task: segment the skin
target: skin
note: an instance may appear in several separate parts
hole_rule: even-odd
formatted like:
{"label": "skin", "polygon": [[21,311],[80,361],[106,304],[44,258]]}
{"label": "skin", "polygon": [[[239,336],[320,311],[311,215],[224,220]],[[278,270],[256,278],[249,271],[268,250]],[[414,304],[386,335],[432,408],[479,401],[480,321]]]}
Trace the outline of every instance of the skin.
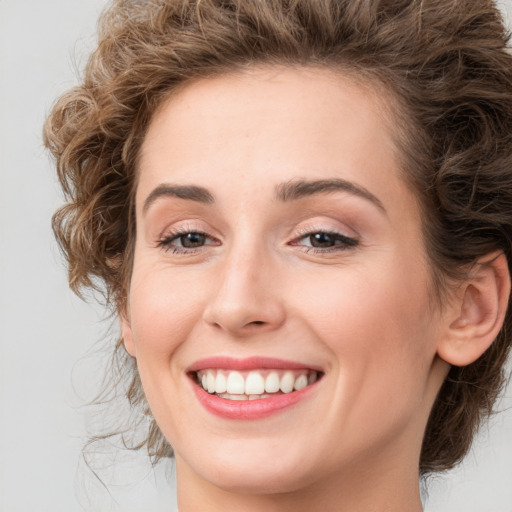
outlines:
{"label": "skin", "polygon": [[[415,197],[402,178],[391,119],[383,107],[385,97],[344,77],[317,69],[261,68],[192,83],[168,100],[155,114],[142,147],[136,201],[137,234],[128,308],[121,320],[126,349],[135,357],[148,402],[160,428],[176,452],[179,511],[399,511],[422,511],[418,488],[418,465],[421,443],[428,415],[449,365],[438,356],[438,347],[447,341],[454,309],[433,306],[429,265],[422,238],[420,214]],[[225,356],[238,357],[263,356],[291,360],[322,369],[324,373],[315,390],[295,405],[261,420],[231,420],[212,415],[197,401],[186,369],[200,358]],[[284,182],[343,179],[360,190],[329,190],[285,201],[275,195]],[[209,201],[179,198],[169,193],[154,193],[161,186],[203,186],[211,196]],[[310,233],[337,233],[329,250],[313,248]],[[206,233],[201,246],[187,250],[181,233]]]}

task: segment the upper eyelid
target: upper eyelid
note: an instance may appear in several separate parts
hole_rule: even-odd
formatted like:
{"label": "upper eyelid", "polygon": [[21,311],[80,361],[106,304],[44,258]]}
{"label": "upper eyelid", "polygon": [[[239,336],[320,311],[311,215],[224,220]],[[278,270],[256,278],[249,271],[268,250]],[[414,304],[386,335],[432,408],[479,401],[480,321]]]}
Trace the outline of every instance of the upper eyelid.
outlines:
{"label": "upper eyelid", "polygon": [[164,229],[161,232],[160,238],[166,238],[170,236],[178,236],[183,234],[192,233],[200,233],[215,238],[215,235],[212,234],[212,230],[208,229],[207,230],[204,226],[200,226],[196,224],[188,223],[183,223],[176,227],[172,226],[168,226]]}
{"label": "upper eyelid", "polygon": [[354,240],[358,240],[356,239],[358,238],[352,235],[349,235],[340,231],[328,230],[325,229],[321,230],[316,230],[308,231],[304,233],[302,233],[295,237],[294,240],[299,240],[315,234],[321,233],[339,237],[342,238]]}
{"label": "upper eyelid", "polygon": [[335,235],[339,235],[344,237],[358,240],[360,238],[358,233],[355,232],[351,229],[344,229],[336,227],[323,225],[318,225],[312,224],[312,225],[301,227],[296,230],[298,234],[294,239],[316,233],[327,233]]}
{"label": "upper eyelid", "polygon": [[185,230],[183,231],[173,231],[164,233],[158,240],[158,243],[170,242],[171,241],[179,238],[190,233],[196,233],[202,235],[211,240],[216,242],[220,241],[216,237],[205,231],[201,230]]}
{"label": "upper eyelid", "polygon": [[[360,240],[360,235],[351,228],[347,227],[333,226],[329,221],[317,220],[313,219],[309,221],[302,221],[289,231],[287,244],[288,242],[316,233],[326,233],[356,240]],[[169,238],[178,236],[189,233],[200,233],[220,242],[224,237],[216,229],[212,229],[209,224],[200,219],[189,219],[178,222],[177,225],[171,225],[160,231],[158,237],[158,241]],[[336,224],[341,224],[337,220]]]}
{"label": "upper eyelid", "polygon": [[[298,229],[293,238],[298,238],[317,233],[327,233],[335,235],[339,235],[348,238],[355,238],[355,235],[348,234],[346,231],[329,227],[310,227]],[[210,231],[202,228],[190,226],[179,226],[181,227],[162,230],[161,238],[166,238],[170,236],[177,236],[189,233],[198,233],[206,235],[213,238],[217,238]]]}

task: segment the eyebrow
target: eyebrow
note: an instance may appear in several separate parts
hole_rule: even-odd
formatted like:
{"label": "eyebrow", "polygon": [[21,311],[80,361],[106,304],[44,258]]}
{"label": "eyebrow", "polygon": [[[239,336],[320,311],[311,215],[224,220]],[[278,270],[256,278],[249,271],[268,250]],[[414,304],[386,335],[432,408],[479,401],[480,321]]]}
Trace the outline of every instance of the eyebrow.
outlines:
{"label": "eyebrow", "polygon": [[[385,213],[387,213],[381,201],[374,195],[365,188],[352,182],[339,178],[324,180],[293,180],[277,185],[275,193],[277,200],[285,202],[295,201],[304,198],[318,194],[324,194],[334,192],[343,191],[370,201],[372,203]],[[214,197],[210,191],[203,187],[194,185],[185,185],[161,184],[154,189],[145,200],[143,206],[143,214],[159,197],[171,197],[199,202],[205,204],[211,204],[215,202]]]}
{"label": "eyebrow", "polygon": [[161,184],[154,189],[144,201],[142,212],[145,213],[151,205],[153,203],[159,198],[165,196],[194,201],[206,204],[210,204],[214,202],[214,197],[206,188],[192,185],[183,185]]}
{"label": "eyebrow", "polygon": [[276,196],[279,201],[293,201],[318,194],[323,194],[333,192],[343,191],[362,198],[371,202],[385,213],[387,213],[382,202],[374,195],[365,188],[352,182],[339,178],[334,179],[310,181],[302,180],[293,180],[281,184],[276,187]]}

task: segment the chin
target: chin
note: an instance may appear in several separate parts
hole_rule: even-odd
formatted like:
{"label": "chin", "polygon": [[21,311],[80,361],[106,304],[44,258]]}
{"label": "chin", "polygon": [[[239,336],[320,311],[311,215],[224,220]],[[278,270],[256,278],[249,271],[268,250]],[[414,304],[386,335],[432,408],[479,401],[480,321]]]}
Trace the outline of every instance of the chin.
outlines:
{"label": "chin", "polygon": [[314,462],[310,460],[310,464],[304,459],[305,452],[298,453],[293,450],[275,450],[255,447],[251,450],[229,446],[222,447],[218,446],[213,450],[201,453],[208,453],[209,457],[205,460],[204,456],[192,457],[186,462],[182,458],[182,463],[187,464],[192,471],[214,486],[227,492],[258,495],[287,493],[296,491],[311,483],[315,479],[313,475],[318,472],[313,471]]}
{"label": "chin", "polygon": [[223,490],[232,493],[258,495],[281,494],[294,492],[304,487],[304,481],[311,485],[311,478],[305,475],[297,474],[296,468],[270,468],[273,464],[271,460],[265,467],[256,467],[252,465],[249,467],[217,466],[208,471],[208,479],[210,483]]}

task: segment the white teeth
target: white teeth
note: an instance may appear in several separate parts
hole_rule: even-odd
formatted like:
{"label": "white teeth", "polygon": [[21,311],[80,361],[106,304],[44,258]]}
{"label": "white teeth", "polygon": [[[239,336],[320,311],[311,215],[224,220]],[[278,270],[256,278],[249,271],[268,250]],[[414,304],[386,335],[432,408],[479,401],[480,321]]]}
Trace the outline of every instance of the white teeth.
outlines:
{"label": "white teeth", "polygon": [[225,393],[227,390],[227,380],[225,376],[222,372],[217,372],[215,387],[215,392],[218,393]]}
{"label": "white teeth", "polygon": [[233,400],[247,400],[247,396],[246,396],[242,394],[230,394],[228,399]]}
{"label": "white teeth", "polygon": [[251,400],[265,398],[277,393],[289,393],[293,391],[298,391],[314,383],[318,378],[318,373],[314,371],[266,370],[253,370],[249,372],[243,372],[218,369],[209,369],[198,372],[197,378],[204,390],[211,394],[215,393],[222,398],[234,400]]}
{"label": "white teeth", "polygon": [[265,383],[264,379],[261,374],[255,371],[251,371],[248,375],[245,382],[245,394],[250,395],[259,395],[265,392]]}
{"label": "white teeth", "polygon": [[267,376],[265,380],[265,391],[268,393],[275,393],[279,391],[280,380],[277,372],[272,372],[267,375]]}
{"label": "white teeth", "polygon": [[305,388],[308,384],[308,379],[306,375],[304,374],[302,374],[296,379],[294,385],[294,389],[298,391],[299,390]]}
{"label": "white teeth", "polygon": [[295,381],[295,377],[292,371],[287,371],[283,376],[280,381],[280,388],[283,393],[289,393],[293,390]]}
{"label": "white teeth", "polygon": [[245,393],[245,384],[244,377],[240,373],[236,371],[231,371],[227,379],[227,393],[240,395]]}
{"label": "white teeth", "polygon": [[232,400],[254,400],[266,398],[270,396],[271,395],[266,394],[256,395],[244,395],[246,394],[241,395],[224,393],[217,395],[221,398]]}
{"label": "white teeth", "polygon": [[214,393],[216,390],[216,379],[214,373],[208,370],[207,375],[207,389],[208,393]]}

